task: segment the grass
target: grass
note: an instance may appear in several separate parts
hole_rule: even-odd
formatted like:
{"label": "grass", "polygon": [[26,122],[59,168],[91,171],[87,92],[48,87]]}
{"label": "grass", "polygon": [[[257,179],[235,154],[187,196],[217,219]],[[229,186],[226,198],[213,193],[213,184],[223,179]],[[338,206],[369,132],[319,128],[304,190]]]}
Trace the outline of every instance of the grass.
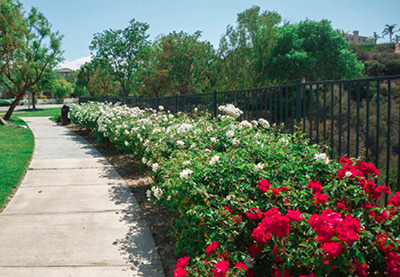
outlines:
{"label": "grass", "polygon": [[[20,183],[26,171],[33,152],[34,144],[34,138],[30,128],[23,128],[16,126],[4,126],[0,125],[0,201],[0,211],[8,201],[10,197]],[[8,122],[12,124],[26,126],[25,122],[15,116]]]}
{"label": "grass", "polygon": [[[49,119],[54,120],[61,116],[61,108],[45,108],[43,109],[38,109],[34,110],[30,109],[24,109],[16,111],[14,111],[12,115],[9,123],[14,124],[19,124],[11,122],[16,119],[18,123],[18,118],[21,117],[27,117],[46,116],[50,116],[51,118]],[[0,111],[0,116],[4,116],[5,112],[7,111]]]}

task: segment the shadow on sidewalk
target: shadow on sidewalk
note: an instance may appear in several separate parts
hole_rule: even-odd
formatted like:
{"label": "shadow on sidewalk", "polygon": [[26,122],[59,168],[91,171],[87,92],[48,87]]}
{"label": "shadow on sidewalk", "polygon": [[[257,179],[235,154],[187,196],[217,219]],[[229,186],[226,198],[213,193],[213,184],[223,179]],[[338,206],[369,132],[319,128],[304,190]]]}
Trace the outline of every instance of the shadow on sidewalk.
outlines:
{"label": "shadow on sidewalk", "polygon": [[102,177],[110,180],[109,185],[109,190],[110,200],[122,208],[120,221],[122,221],[128,227],[128,231],[125,237],[117,240],[114,243],[118,248],[129,264],[131,264],[131,268],[137,270],[145,276],[164,276],[158,251],[157,250],[151,233],[145,221],[142,217],[140,207],[129,188],[121,178],[114,168],[103,168]]}

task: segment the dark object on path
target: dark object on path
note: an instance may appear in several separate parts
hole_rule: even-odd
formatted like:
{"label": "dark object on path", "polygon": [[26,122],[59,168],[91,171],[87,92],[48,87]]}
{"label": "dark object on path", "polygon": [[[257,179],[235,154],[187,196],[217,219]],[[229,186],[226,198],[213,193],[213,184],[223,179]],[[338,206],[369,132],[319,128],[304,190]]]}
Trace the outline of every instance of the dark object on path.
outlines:
{"label": "dark object on path", "polygon": [[70,109],[69,105],[63,105],[63,107],[61,109],[61,125],[69,125],[71,122],[68,116],[69,111],[70,113]]}

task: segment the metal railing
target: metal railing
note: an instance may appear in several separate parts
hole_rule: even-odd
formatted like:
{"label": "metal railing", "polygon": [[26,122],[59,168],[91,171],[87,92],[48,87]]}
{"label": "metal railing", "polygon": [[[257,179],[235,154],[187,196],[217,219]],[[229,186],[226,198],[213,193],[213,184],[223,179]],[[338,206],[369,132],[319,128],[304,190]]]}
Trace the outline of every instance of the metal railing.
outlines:
{"label": "metal railing", "polygon": [[[332,159],[344,155],[350,157],[362,157],[376,165],[380,170],[380,181],[400,191],[400,161],[399,157],[400,145],[400,75],[382,77],[361,79],[312,82],[304,83],[300,81],[292,84],[240,90],[207,92],[207,93],[149,98],[129,98],[127,104],[145,108],[157,109],[161,104],[165,109],[174,113],[179,112],[192,112],[195,107],[200,111],[209,111],[216,117],[219,112],[217,107],[226,104],[232,104],[244,111],[241,119],[254,120],[265,117],[270,123],[284,124],[284,128],[290,132],[295,132],[295,125],[300,126],[302,131],[306,133],[311,143],[321,143],[329,147]],[[89,101],[99,101],[120,102],[119,98],[93,98],[81,97],[80,104]]]}

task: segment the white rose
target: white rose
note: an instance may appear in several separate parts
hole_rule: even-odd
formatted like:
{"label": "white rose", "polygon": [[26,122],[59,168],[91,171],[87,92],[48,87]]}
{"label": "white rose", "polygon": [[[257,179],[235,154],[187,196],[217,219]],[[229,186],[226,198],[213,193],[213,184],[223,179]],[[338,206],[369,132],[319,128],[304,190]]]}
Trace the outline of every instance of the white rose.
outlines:
{"label": "white rose", "polygon": [[214,155],[211,159],[209,163],[210,166],[214,166],[218,161],[219,163],[220,156],[216,155]]}
{"label": "white rose", "polygon": [[186,179],[190,176],[189,175],[193,173],[193,171],[189,169],[184,169],[183,171],[178,174],[180,174],[180,178],[182,179]]}

